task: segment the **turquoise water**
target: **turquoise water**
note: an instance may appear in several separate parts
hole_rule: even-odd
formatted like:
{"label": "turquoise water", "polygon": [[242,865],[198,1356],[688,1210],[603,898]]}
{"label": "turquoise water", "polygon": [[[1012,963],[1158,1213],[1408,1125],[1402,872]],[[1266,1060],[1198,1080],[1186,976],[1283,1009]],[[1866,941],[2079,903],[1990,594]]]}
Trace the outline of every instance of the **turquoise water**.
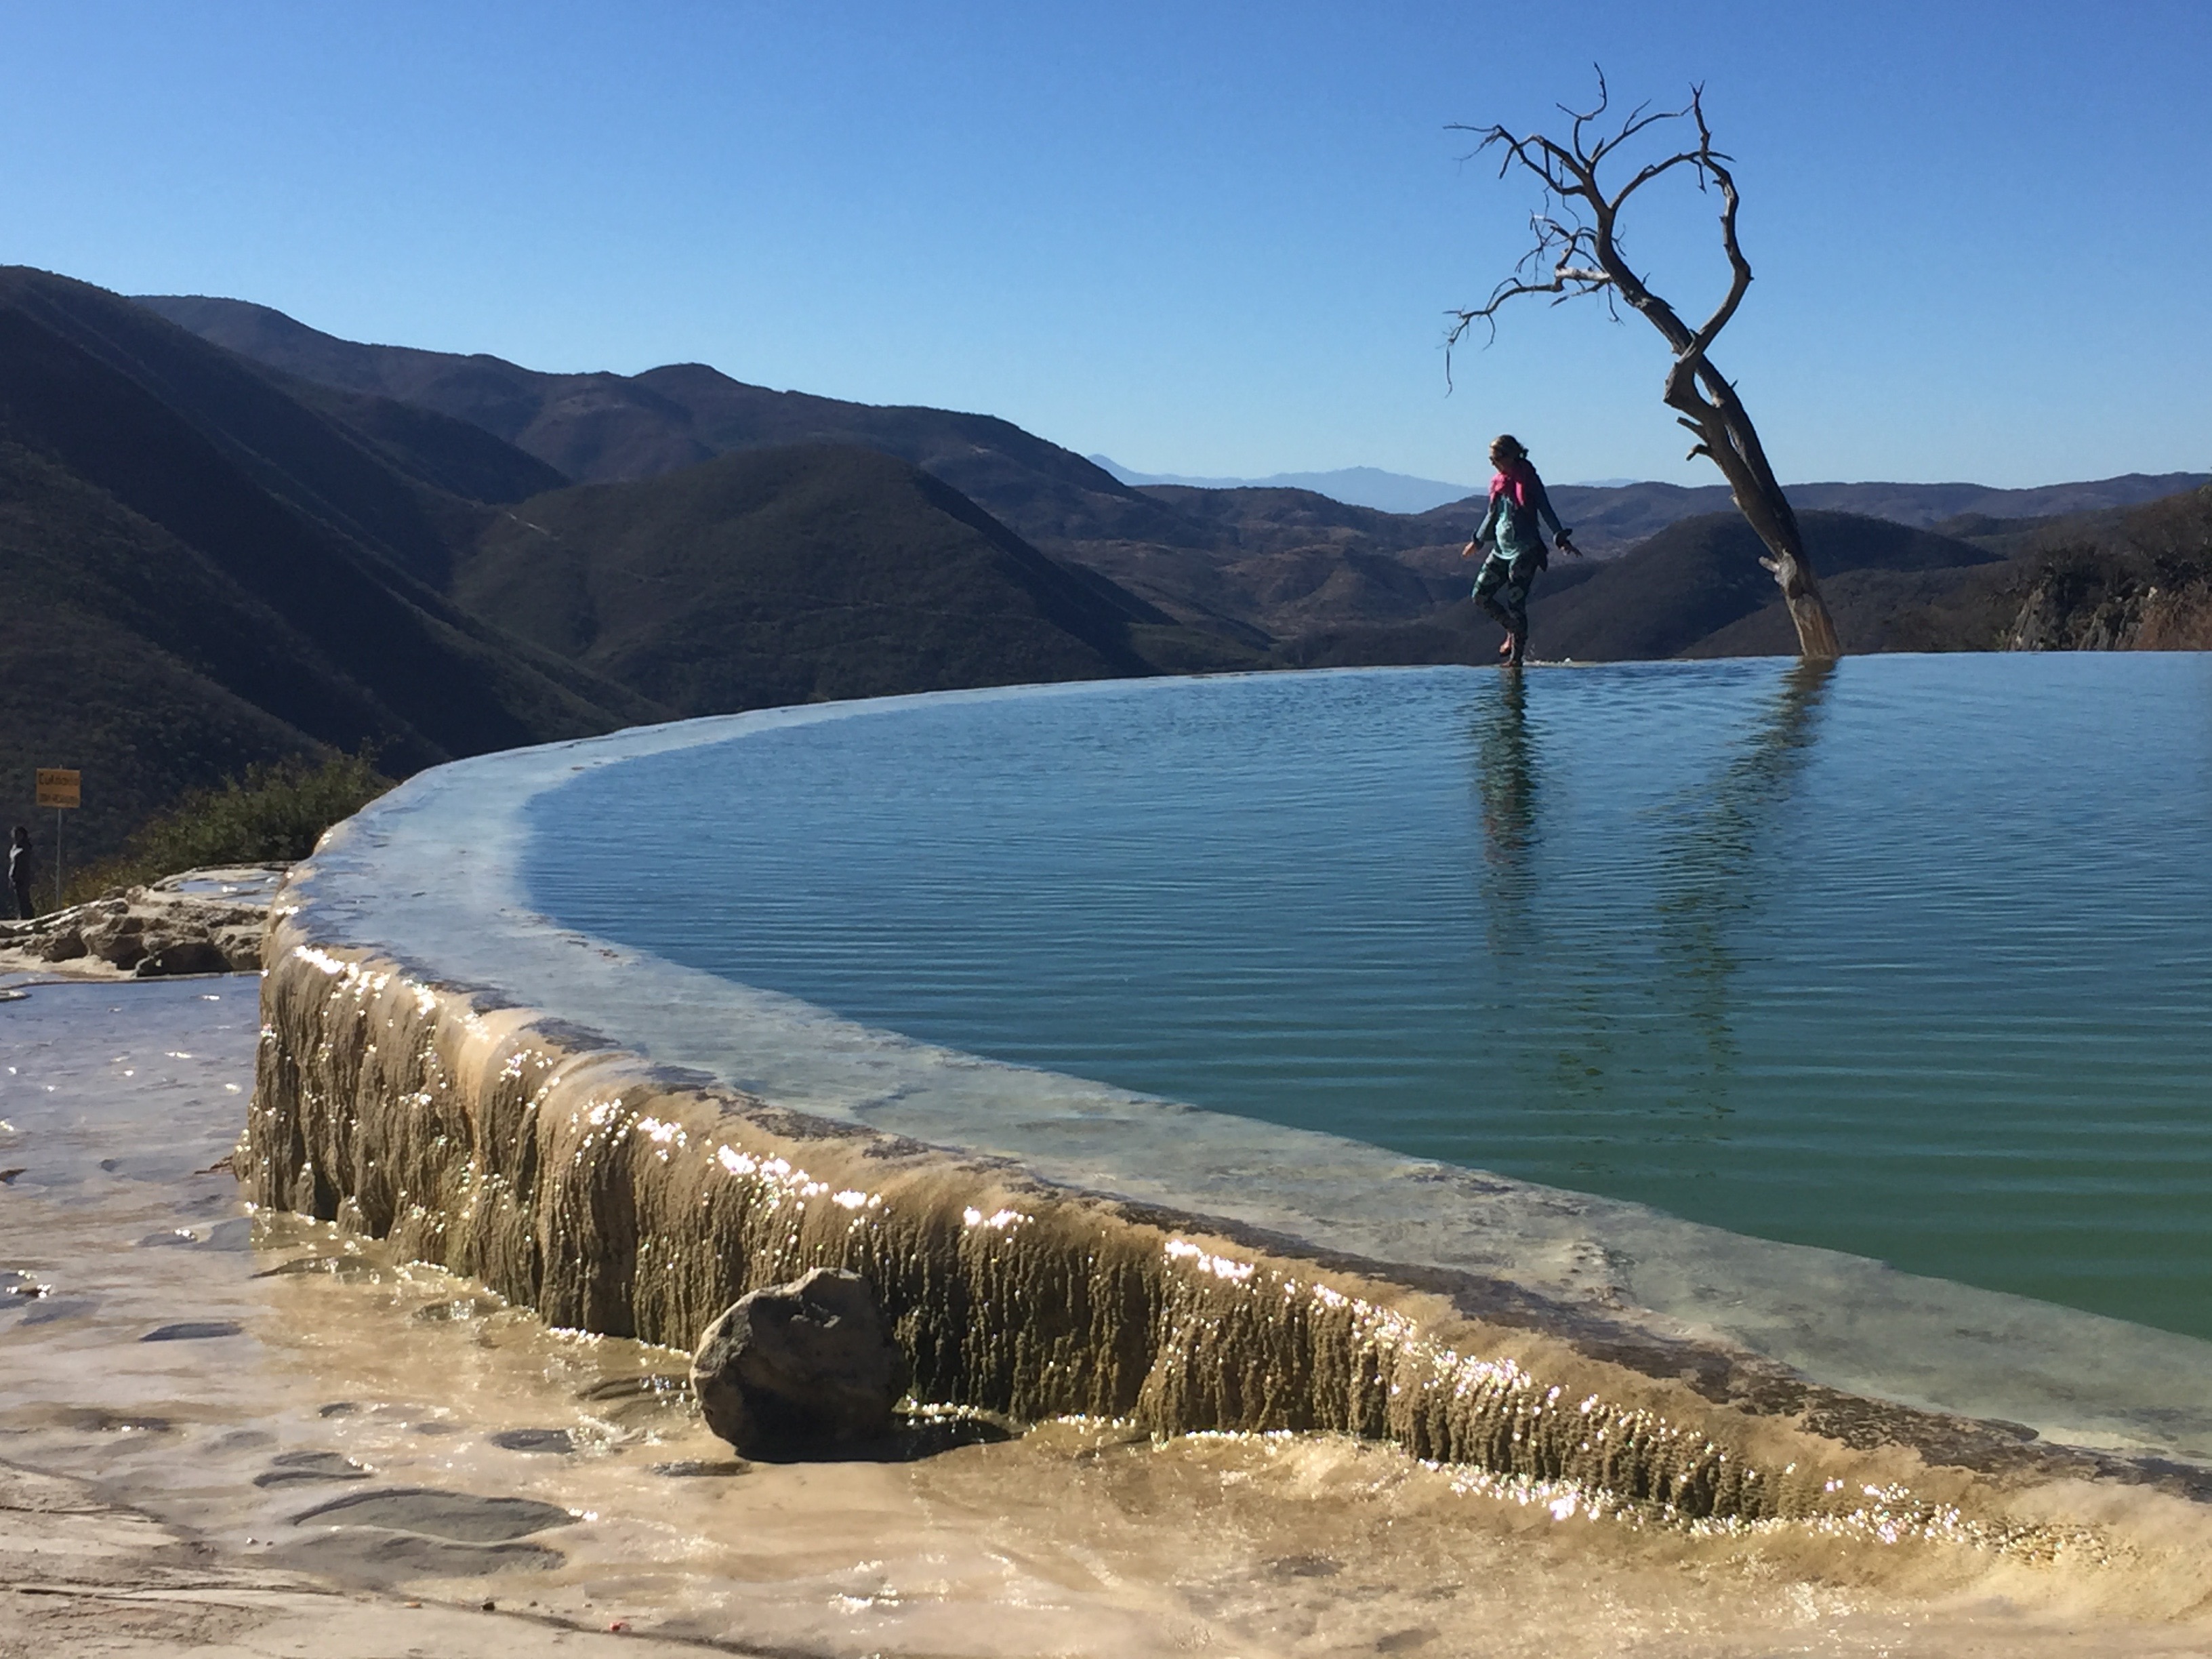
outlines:
{"label": "turquoise water", "polygon": [[532,801],[526,878],[535,902],[559,922],[943,1045],[1545,1182],[1633,1200],[1743,1233],[1852,1251],[1905,1268],[2212,1337],[2212,661],[2191,655],[1854,659],[1826,673],[1768,660],[1537,671],[1395,670],[1145,684],[899,708],[619,763]]}

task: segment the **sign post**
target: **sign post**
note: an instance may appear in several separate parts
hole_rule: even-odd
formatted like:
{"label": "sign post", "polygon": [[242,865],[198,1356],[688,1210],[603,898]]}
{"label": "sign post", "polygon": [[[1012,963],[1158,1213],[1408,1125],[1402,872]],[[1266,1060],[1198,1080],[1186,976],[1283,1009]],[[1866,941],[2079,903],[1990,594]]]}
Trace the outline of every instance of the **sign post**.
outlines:
{"label": "sign post", "polygon": [[81,773],[75,769],[40,768],[35,770],[36,805],[40,808],[52,807],[58,814],[54,854],[57,910],[62,907],[64,884],[63,850],[63,812],[81,806]]}

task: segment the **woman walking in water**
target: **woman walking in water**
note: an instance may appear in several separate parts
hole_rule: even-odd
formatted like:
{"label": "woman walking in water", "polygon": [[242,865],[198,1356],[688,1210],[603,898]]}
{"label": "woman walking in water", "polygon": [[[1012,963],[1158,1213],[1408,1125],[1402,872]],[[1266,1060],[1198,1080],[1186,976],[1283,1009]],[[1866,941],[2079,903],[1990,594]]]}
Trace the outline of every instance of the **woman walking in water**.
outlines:
{"label": "woman walking in water", "polygon": [[1541,526],[1548,523],[1559,550],[1579,557],[1568,530],[1562,526],[1524,447],[1511,434],[1500,434],[1490,447],[1490,459],[1496,471],[1491,483],[1487,514],[1462,556],[1471,558],[1486,542],[1492,546],[1477,574],[1472,594],[1476,602],[1507,630],[1500,652],[1509,666],[1519,666],[1525,656],[1528,624],[1526,608],[1534,579],[1549,564]]}

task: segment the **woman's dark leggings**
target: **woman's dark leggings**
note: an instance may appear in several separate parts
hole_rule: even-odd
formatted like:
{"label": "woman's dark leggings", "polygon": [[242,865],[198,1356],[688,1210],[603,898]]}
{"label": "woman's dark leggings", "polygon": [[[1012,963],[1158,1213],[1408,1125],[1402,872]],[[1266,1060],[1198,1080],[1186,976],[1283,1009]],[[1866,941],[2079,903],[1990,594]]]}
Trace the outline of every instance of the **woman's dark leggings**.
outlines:
{"label": "woman's dark leggings", "polygon": [[1546,566],[1541,552],[1522,552],[1509,559],[1494,551],[1485,559],[1474,584],[1473,597],[1481,608],[1525,643],[1528,630],[1527,602],[1534,578]]}

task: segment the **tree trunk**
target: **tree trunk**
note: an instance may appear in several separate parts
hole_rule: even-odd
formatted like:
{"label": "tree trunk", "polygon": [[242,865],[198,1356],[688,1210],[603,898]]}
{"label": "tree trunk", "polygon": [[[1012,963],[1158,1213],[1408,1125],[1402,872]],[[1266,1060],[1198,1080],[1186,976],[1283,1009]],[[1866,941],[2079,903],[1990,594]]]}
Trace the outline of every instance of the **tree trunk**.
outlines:
{"label": "tree trunk", "polygon": [[1768,482],[1764,489],[1754,477],[1737,477],[1739,469],[1749,474],[1753,469],[1732,467],[1723,463],[1736,506],[1769,551],[1760,563],[1773,574],[1796,630],[1802,656],[1809,660],[1830,660],[1842,655],[1838,637],[1803,548],[1802,533],[1794,513],[1778,486]]}
{"label": "tree trunk", "polygon": [[1802,656],[1808,660],[1830,661],[1842,655],[1839,640],[1809,565],[1798,552],[1790,551],[1766,538],[1772,556],[1761,562],[1774,575],[1797,632]]}
{"label": "tree trunk", "polygon": [[1793,508],[1773,476],[1755,430],[1732,386],[1711,367],[1694,342],[1668,374],[1664,399],[1699,440],[1691,454],[1704,453],[1718,465],[1729,481],[1735,505],[1769,551],[1760,563],[1774,575],[1798,636],[1801,655],[1808,660],[1832,660],[1843,654],[1838,636],[1817,583]]}

